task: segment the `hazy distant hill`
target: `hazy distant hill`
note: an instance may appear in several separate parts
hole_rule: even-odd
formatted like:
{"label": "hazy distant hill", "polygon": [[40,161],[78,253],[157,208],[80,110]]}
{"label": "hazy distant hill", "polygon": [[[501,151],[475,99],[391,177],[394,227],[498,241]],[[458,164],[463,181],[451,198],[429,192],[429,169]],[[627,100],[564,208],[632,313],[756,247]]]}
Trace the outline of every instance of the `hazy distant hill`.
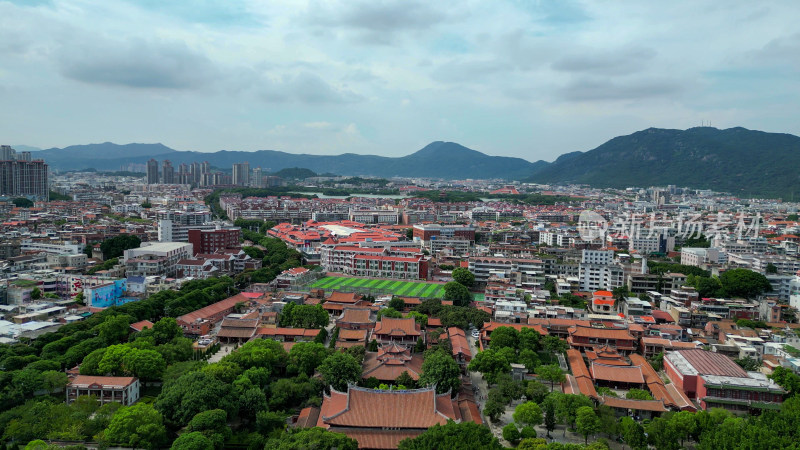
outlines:
{"label": "hazy distant hill", "polygon": [[793,194],[800,198],[800,137],[788,134],[770,133],[739,128],[723,129],[699,127],[686,130],[660,129],[652,128],[612,139],[591,151],[565,154],[552,163],[540,166],[526,181],[542,183],[583,183],[599,187],[661,186],[670,184],[728,192],[742,196],[754,195],[791,198]]}
{"label": "hazy distant hill", "polygon": [[37,152],[37,156],[43,158],[54,168],[63,170],[80,169],[92,167],[99,170],[118,170],[121,165],[129,163],[144,163],[152,157],[158,160],[169,159],[176,168],[178,164],[204,160],[217,167],[230,167],[235,163],[248,161],[251,168],[258,167],[274,172],[286,168],[306,168],[318,173],[334,173],[343,175],[402,176],[434,177],[447,179],[486,178],[518,179],[528,175],[543,163],[532,163],[520,158],[490,156],[450,142],[435,142],[412,154],[397,158],[356,154],[326,155],[292,154],[280,151],[266,150],[250,152],[224,150],[211,153],[176,151],[160,144],[136,144],[120,145],[109,143],[71,146],[61,149],[50,149]]}
{"label": "hazy distant hill", "polygon": [[270,150],[251,152],[225,150],[209,153],[173,150],[161,144],[135,144],[119,145],[111,143],[83,145],[37,151],[35,156],[42,157],[54,168],[63,170],[93,168],[100,170],[118,170],[122,164],[144,163],[150,158],[171,160],[176,169],[180,163],[207,161],[214,167],[229,168],[232,164],[248,161],[251,168],[260,167],[267,173],[289,168],[303,168],[319,173],[333,173],[350,176],[363,175],[379,176],[432,177],[448,179],[483,178],[499,178],[544,183],[583,183],[598,187],[661,186],[671,184],[729,192],[741,196],[769,196],[790,199],[796,194],[800,200],[800,136],[735,128],[721,130],[708,126],[684,130],[660,129],[652,128],[612,139],[591,151],[566,153],[551,163],[540,161],[533,163],[520,158],[490,156],[455,143],[436,141],[409,155],[395,158],[372,155],[343,154],[339,155],[294,154]]}

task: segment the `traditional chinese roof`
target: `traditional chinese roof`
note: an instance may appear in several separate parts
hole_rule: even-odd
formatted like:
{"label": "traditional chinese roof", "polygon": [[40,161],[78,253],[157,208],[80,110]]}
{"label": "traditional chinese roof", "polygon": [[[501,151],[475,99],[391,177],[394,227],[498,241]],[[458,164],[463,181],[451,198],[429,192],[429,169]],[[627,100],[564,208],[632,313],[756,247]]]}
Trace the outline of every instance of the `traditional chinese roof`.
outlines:
{"label": "traditional chinese roof", "polygon": [[434,388],[395,391],[360,388],[350,385],[347,392],[340,392],[332,389],[329,395],[324,395],[318,425],[327,428],[334,426],[338,427],[381,428],[401,429],[405,428],[425,429],[438,424],[444,425],[449,420],[457,420],[455,409],[449,393],[436,395]]}
{"label": "traditional chinese roof", "polygon": [[374,332],[377,335],[394,337],[409,336],[420,336],[421,332],[418,325],[413,318],[394,318],[382,317],[380,321],[376,325]]}

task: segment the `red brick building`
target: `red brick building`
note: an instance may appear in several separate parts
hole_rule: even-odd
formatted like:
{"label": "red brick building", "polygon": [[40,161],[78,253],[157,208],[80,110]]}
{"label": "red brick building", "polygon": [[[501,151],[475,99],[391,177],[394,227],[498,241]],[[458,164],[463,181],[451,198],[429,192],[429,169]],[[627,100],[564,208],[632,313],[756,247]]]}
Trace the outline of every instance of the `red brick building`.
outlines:
{"label": "red brick building", "polygon": [[428,224],[418,224],[413,226],[413,237],[426,242],[438,238],[458,239],[474,241],[475,237],[476,227],[469,225],[450,225]]}
{"label": "red brick building", "polygon": [[208,230],[194,229],[188,230],[188,240],[193,246],[193,254],[207,254],[214,253],[220,250],[228,248],[238,248],[240,245],[241,229],[237,228],[231,228],[229,229]]}
{"label": "red brick building", "polygon": [[779,386],[760,372],[747,372],[725,355],[700,349],[691,349],[668,352],[664,357],[664,368],[667,375],[674,385],[679,388],[690,398],[698,401],[703,409],[719,407],[732,411],[757,413],[765,409],[778,409],[786,392]]}
{"label": "red brick building", "polygon": [[185,334],[198,336],[207,334],[213,329],[214,325],[233,312],[237,303],[250,304],[251,298],[241,293],[234,296],[181,316],[176,319],[178,325],[183,329]]}

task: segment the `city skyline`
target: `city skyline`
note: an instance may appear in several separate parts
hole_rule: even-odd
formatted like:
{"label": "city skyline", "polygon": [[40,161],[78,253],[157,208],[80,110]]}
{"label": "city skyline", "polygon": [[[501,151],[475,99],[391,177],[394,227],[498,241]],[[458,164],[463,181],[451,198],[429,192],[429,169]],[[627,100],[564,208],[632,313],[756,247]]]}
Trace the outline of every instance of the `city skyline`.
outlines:
{"label": "city skyline", "polygon": [[458,9],[415,2],[280,4],[209,2],[193,7],[135,2],[54,1],[1,1],[0,90],[7,106],[0,114],[0,132],[6,142],[47,148],[94,142],[161,142],[175,149],[200,151],[273,149],[292,153],[339,154],[347,152],[393,156],[406,155],[434,140],[454,141],[487,154],[550,160],[565,152],[588,150],[611,138],[649,127],[684,128],[706,124],[800,134],[797,122],[796,55],[800,40],[792,22],[800,5],[766,2],[754,7],[751,3],[678,2],[669,6],[567,2],[513,3],[466,3]]}

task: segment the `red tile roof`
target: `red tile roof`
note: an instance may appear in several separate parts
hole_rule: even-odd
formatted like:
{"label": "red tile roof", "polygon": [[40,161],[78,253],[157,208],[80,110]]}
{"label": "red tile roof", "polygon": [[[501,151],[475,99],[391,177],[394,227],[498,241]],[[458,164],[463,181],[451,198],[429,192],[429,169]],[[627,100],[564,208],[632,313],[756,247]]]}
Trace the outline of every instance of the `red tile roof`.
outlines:
{"label": "red tile roof", "polygon": [[134,377],[123,377],[99,376],[77,375],[69,384],[70,387],[76,387],[85,388],[94,385],[98,385],[104,388],[122,388],[132,384],[138,380]]}
{"label": "red tile roof", "polygon": [[614,408],[641,411],[664,412],[668,411],[661,400],[640,400],[617,398],[603,395],[602,399],[602,403],[607,406]]}
{"label": "red tile roof", "polygon": [[177,320],[186,323],[190,323],[194,322],[198,319],[205,320],[221,312],[234,307],[238,302],[249,303],[250,298],[240,293],[234,296],[178,317]]}
{"label": "red tile roof", "polygon": [[633,336],[626,329],[610,328],[599,328],[591,327],[577,326],[569,329],[570,336],[608,339],[625,340],[634,340]]}
{"label": "red tile roof", "polygon": [[378,390],[350,386],[348,392],[339,392],[332,389],[330,395],[324,395],[318,425],[328,428],[332,426],[393,429],[414,428],[424,429],[438,424],[445,425],[449,419],[455,419],[454,406],[449,394],[437,395],[432,388],[400,391]]}
{"label": "red tile roof", "polygon": [[368,308],[360,308],[346,307],[343,309],[343,313],[341,317],[337,319],[338,322],[359,324],[372,323],[372,321],[370,318],[372,310]]}
{"label": "red tile roof", "polygon": [[382,317],[381,321],[377,322],[376,326],[374,330],[374,334],[384,336],[421,336],[421,332],[419,326],[413,318],[394,318]]}
{"label": "red tile roof", "polygon": [[360,300],[361,296],[354,293],[334,292],[329,295],[329,296],[326,300],[329,302],[344,303],[348,303],[353,304]]}
{"label": "red tile roof", "polygon": [[641,369],[636,366],[606,365],[593,362],[591,366],[591,372],[594,380],[601,380],[605,381],[638,384],[644,384],[644,378]]}
{"label": "red tile roof", "polygon": [[144,328],[148,328],[152,329],[153,328],[153,324],[151,321],[147,320],[141,320],[143,321],[136,322],[131,324],[130,327],[138,332],[138,331],[142,331]]}

